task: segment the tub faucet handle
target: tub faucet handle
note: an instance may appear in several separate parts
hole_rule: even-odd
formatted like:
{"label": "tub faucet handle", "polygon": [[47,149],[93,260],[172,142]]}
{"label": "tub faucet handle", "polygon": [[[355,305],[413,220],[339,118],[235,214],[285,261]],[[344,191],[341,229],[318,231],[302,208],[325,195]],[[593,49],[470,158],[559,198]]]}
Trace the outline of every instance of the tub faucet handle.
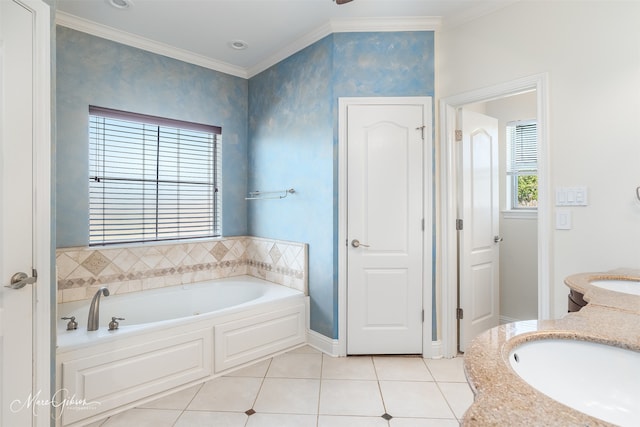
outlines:
{"label": "tub faucet handle", "polygon": [[67,324],[67,330],[76,330],[78,326],[78,322],[76,321],[75,320],[75,316],[71,316],[69,317],[62,317],[61,320],[69,320],[69,322]]}
{"label": "tub faucet handle", "polygon": [[117,330],[119,327],[119,321],[124,320],[126,319],[119,317],[112,317],[112,319],[108,326],[108,328],[110,331]]}

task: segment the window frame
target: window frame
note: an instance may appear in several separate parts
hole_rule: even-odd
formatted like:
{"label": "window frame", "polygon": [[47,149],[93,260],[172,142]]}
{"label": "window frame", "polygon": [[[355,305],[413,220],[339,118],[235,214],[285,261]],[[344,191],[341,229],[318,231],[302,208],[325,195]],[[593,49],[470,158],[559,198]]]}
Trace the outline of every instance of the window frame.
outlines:
{"label": "window frame", "polygon": [[[506,144],[506,166],[505,170],[506,180],[506,212],[527,214],[536,214],[538,206],[519,206],[518,197],[518,178],[521,176],[538,176],[538,167],[537,165],[538,155],[537,151],[538,147],[538,124],[536,119],[527,119],[525,120],[516,120],[507,122],[505,126]],[[518,165],[518,161],[514,159],[514,148],[510,129],[520,127],[530,126],[531,125],[535,126],[533,135],[535,139],[535,146],[534,144],[535,155],[534,168],[529,167],[523,169]]]}
{"label": "window frame", "polygon": [[[115,244],[144,243],[188,240],[220,237],[222,229],[221,171],[222,161],[222,127],[89,105],[89,112],[89,246],[103,246]],[[108,210],[110,202],[118,211],[118,203],[122,203],[121,194],[127,194],[123,190],[111,199],[106,189],[108,185],[99,183],[110,181],[132,185],[133,191],[144,191],[155,186],[155,194],[148,198],[142,197],[139,211],[133,210],[131,217],[140,221],[137,231],[134,227],[126,229],[140,237],[128,238],[124,225],[117,236],[110,235],[107,221],[116,219],[117,215],[99,217],[99,209]],[[123,122],[129,122],[137,133],[123,144],[132,143],[131,150],[142,150],[140,165],[128,168],[125,161],[105,163],[98,150],[107,147],[108,141],[93,128],[97,119],[116,128],[124,129]],[[192,200],[197,200],[198,205],[204,207],[205,214],[199,214],[193,220],[189,215],[189,203],[183,194],[193,192]],[[148,131],[157,139],[155,153],[147,149],[146,126],[157,127]],[[125,171],[122,176],[105,174],[105,164],[112,168],[121,167]],[[154,179],[139,170],[144,170],[150,159],[156,168]],[[195,159],[207,158],[206,162],[185,168],[185,160]],[[165,211],[164,216],[173,220],[162,219],[158,213],[169,200],[174,209]],[[207,232],[188,231],[188,225],[198,224]],[[148,209],[155,210],[155,225],[148,220]],[[184,171],[188,173],[199,174],[198,179],[185,179]],[[200,191],[206,193],[206,200],[213,204],[201,203]],[[167,153],[168,148],[175,151],[173,157]],[[212,145],[198,147],[202,141]],[[207,157],[197,157],[201,153]],[[123,178],[127,173],[132,176]]]}

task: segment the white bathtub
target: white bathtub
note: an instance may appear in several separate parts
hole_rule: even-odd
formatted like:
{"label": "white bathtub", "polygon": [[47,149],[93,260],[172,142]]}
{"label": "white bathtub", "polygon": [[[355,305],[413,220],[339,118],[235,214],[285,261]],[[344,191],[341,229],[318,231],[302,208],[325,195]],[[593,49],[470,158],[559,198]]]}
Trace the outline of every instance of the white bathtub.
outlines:
{"label": "white bathtub", "polygon": [[[76,316],[78,330],[66,331],[67,321],[58,320],[57,351],[57,386],[71,403],[58,412],[59,424],[79,426],[116,413],[167,393],[223,374],[229,370],[269,356],[305,342],[308,298],[298,291],[249,276],[231,278],[120,295],[102,296],[100,303],[100,327],[98,331],[87,332],[87,319],[90,300],[58,304],[58,318]],[[123,317],[118,330],[108,332],[108,324],[112,317]]]}

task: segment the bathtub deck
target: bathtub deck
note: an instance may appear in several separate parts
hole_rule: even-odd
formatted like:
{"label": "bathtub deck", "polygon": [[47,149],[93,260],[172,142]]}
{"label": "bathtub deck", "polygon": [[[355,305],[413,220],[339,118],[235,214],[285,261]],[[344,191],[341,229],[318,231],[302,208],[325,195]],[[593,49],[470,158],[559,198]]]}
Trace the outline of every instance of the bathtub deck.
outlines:
{"label": "bathtub deck", "polygon": [[[105,327],[97,331],[89,332],[80,328],[74,331],[61,331],[58,336],[57,359],[57,388],[78,401],[68,408],[59,408],[56,414],[58,425],[80,427],[104,417],[117,414],[160,395],[225,375],[235,369],[297,347],[305,342],[309,299],[300,292],[279,285],[252,283],[252,288],[259,289],[258,296],[243,303],[208,312],[199,312],[189,316],[123,327],[115,331],[107,331]],[[186,290],[193,301],[202,296],[200,292],[192,294],[192,290]],[[197,289],[208,293],[212,289],[207,285]],[[216,288],[220,288],[225,283],[219,282]],[[240,285],[234,284],[228,290]]]}

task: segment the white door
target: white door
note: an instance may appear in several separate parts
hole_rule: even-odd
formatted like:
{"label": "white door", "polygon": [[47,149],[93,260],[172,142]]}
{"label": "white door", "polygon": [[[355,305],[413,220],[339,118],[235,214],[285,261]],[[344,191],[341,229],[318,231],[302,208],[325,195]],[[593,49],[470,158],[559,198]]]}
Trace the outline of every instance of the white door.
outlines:
{"label": "white door", "polygon": [[[49,304],[49,291],[45,286],[41,299],[36,295],[35,286],[36,251],[34,244],[36,225],[43,226],[48,241],[50,223],[34,221],[36,206],[40,208],[39,218],[49,216],[50,205],[48,183],[41,190],[43,198],[38,199],[35,191],[40,163],[45,164],[43,174],[49,174],[50,138],[47,117],[45,127],[38,121],[50,111],[48,106],[43,108],[39,103],[49,103],[48,83],[42,94],[43,83],[37,80],[44,74],[47,84],[50,71],[48,58],[39,57],[38,52],[48,55],[49,25],[48,7],[42,3],[30,0],[21,1],[1,0],[0,5],[0,258],[0,339],[1,380],[0,397],[2,405],[0,409],[0,426],[14,426],[49,425],[49,404],[45,402],[49,397],[48,341],[50,333],[41,330],[34,336],[46,338],[46,344],[38,348],[44,353],[34,358],[33,345],[34,331],[38,322],[34,322],[34,312]],[[49,278],[49,260],[43,256],[44,280]],[[14,279],[14,289],[8,287],[13,275],[20,272],[26,275]],[[36,156],[35,150],[39,143],[46,149]],[[36,388],[44,385],[45,389],[38,394]],[[45,256],[50,252],[50,248],[43,248]],[[41,50],[36,49],[43,43],[47,45]],[[45,70],[38,70],[37,66],[46,66]],[[36,373],[44,366],[44,372]],[[38,200],[44,201],[40,206]],[[46,378],[42,383],[41,376]]]}
{"label": "white door", "polygon": [[463,109],[461,114],[462,144],[462,213],[463,227],[459,241],[460,295],[460,307],[463,311],[463,317],[460,321],[460,332],[459,343],[460,351],[464,351],[472,339],[480,333],[499,324],[499,202],[498,127],[497,119]]}
{"label": "white door", "polygon": [[347,354],[422,354],[423,224],[423,165],[425,106],[420,104],[408,105],[347,105],[347,231],[347,260]]}

